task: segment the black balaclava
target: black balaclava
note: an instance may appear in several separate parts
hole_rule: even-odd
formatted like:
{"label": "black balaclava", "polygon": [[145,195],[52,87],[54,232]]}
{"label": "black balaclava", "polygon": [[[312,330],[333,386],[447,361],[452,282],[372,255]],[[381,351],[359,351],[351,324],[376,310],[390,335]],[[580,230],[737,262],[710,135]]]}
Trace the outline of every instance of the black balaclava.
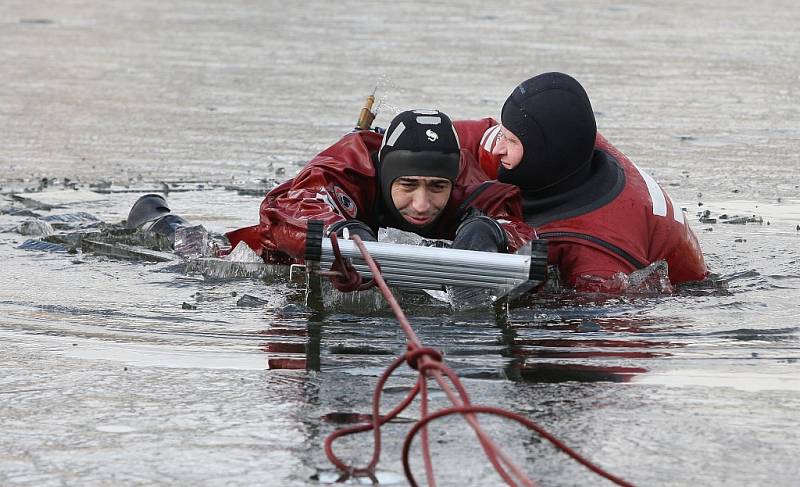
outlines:
{"label": "black balaclava", "polygon": [[552,72],[542,74],[524,81],[510,95],[502,108],[501,119],[503,126],[519,138],[523,146],[523,157],[519,165],[510,170],[500,167],[498,174],[499,181],[519,186],[524,194],[536,197],[571,189],[584,182],[589,175],[597,129],[591,105],[585,90],[575,79],[563,73]]}
{"label": "black balaclava", "polygon": [[412,110],[400,113],[391,122],[384,135],[383,142],[377,156],[377,171],[384,204],[390,217],[397,228],[427,236],[441,217],[441,212],[434,220],[422,227],[409,224],[395,206],[391,196],[391,187],[394,180],[400,177],[410,176],[440,177],[450,180],[454,185],[459,172],[460,150],[458,138],[450,118],[444,113],[434,110]]}

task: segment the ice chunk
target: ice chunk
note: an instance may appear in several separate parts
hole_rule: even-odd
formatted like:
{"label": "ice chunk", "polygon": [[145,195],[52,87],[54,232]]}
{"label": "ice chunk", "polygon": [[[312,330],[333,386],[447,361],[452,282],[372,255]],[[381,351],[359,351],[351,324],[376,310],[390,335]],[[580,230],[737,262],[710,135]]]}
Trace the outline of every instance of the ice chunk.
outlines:
{"label": "ice chunk", "polygon": [[236,262],[256,262],[260,263],[264,260],[250,248],[244,241],[240,241],[238,245],[226,256],[225,260]]}
{"label": "ice chunk", "polygon": [[200,224],[195,226],[180,226],[175,230],[173,247],[176,254],[187,259],[213,256],[213,252],[209,242],[209,236],[207,230]]}
{"label": "ice chunk", "polygon": [[339,312],[352,312],[361,314],[368,313],[372,313],[389,308],[379,289],[374,287],[364,291],[360,291],[345,293],[338,291],[329,280],[324,278],[320,280],[320,291],[323,309],[334,309]]}
{"label": "ice chunk", "polygon": [[174,254],[146,249],[140,247],[127,245],[119,243],[112,244],[85,238],[81,241],[81,248],[83,252],[92,253],[98,255],[103,255],[114,258],[136,261],[163,262],[167,262],[176,260]]}
{"label": "ice chunk", "polygon": [[36,220],[28,220],[23,222],[16,227],[15,231],[21,235],[32,236],[46,236],[54,233],[54,229],[48,222],[38,219]]}
{"label": "ice chunk", "polygon": [[[244,242],[240,242],[225,258],[203,257],[192,259],[187,265],[186,270],[187,274],[195,273],[200,274],[207,279],[254,278],[281,278],[288,277],[289,270],[288,266],[268,264]],[[177,233],[176,235],[176,248],[177,246]]]}
{"label": "ice chunk", "polygon": [[186,268],[186,274],[200,274],[206,279],[259,278],[259,279],[276,278],[283,278],[288,277],[288,266],[275,265],[267,264],[263,262],[239,262],[216,258],[198,258],[188,262]]}
{"label": "ice chunk", "polygon": [[67,248],[63,245],[58,244],[34,239],[27,240],[17,247],[18,249],[27,250],[37,251],[52,252],[66,252]]}
{"label": "ice chunk", "polygon": [[12,206],[8,206],[6,207],[0,208],[0,214],[13,216],[24,217],[30,217],[37,218],[41,217],[41,215],[29,209]]}
{"label": "ice chunk", "polygon": [[26,193],[27,197],[12,193],[11,197],[25,206],[29,208],[38,209],[51,209],[70,204],[100,201],[108,199],[108,197],[92,191],[66,189],[68,190],[50,191],[45,191],[37,193]]}
{"label": "ice chunk", "polygon": [[506,294],[500,290],[488,288],[471,288],[455,286],[447,286],[447,296],[450,304],[454,311],[464,311],[479,308],[491,307],[498,298],[500,294]]}
{"label": "ice chunk", "polygon": [[404,231],[394,228],[380,228],[378,232],[378,241],[380,242],[401,244],[410,245],[415,245],[439,247],[444,247],[449,248],[452,242],[448,240],[440,239],[428,239],[414,233]]}
{"label": "ice chunk", "polygon": [[[152,250],[163,251],[171,251],[173,243],[170,238],[157,233],[125,228],[118,225],[110,225],[100,224],[100,231],[92,233],[92,241],[99,242],[110,245],[122,245],[136,247],[141,247]],[[87,251],[87,249],[82,250]]]}
{"label": "ice chunk", "polygon": [[627,276],[628,280],[628,285],[627,292],[632,293],[672,293],[672,287],[668,275],[668,265],[666,261],[657,261],[647,267],[633,272]]}
{"label": "ice chunk", "polygon": [[68,229],[87,228],[97,226],[101,221],[93,215],[86,212],[78,212],[76,213],[72,213],[47,216],[41,219],[51,224],[56,229],[63,230]]}
{"label": "ice chunk", "polygon": [[248,294],[244,294],[236,303],[237,307],[262,307],[267,305],[271,302]]}
{"label": "ice chunk", "polygon": [[579,286],[583,291],[630,295],[649,294],[667,294],[672,292],[672,287],[668,277],[668,264],[664,261],[657,261],[650,265],[629,274],[620,272],[607,279],[591,275],[579,276],[578,280]]}

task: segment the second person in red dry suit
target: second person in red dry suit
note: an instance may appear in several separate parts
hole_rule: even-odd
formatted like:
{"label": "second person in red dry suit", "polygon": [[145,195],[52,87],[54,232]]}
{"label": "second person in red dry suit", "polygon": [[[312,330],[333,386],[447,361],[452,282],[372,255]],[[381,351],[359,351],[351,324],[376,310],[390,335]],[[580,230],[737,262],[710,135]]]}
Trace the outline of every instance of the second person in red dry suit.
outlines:
{"label": "second person in red dry suit", "polygon": [[487,173],[502,182],[516,185],[522,190],[524,220],[536,229],[540,238],[549,240],[549,264],[557,265],[563,282],[580,290],[621,292],[619,280],[611,279],[620,273],[627,274],[661,260],[667,261],[670,283],[702,280],[708,273],[699,243],[683,212],[649,174],[640,169],[597,132],[595,119],[589,99],[583,87],[573,78],[563,73],[546,73],[527,80],[516,87],[503,105],[500,125],[489,128],[476,148],[478,156]]}

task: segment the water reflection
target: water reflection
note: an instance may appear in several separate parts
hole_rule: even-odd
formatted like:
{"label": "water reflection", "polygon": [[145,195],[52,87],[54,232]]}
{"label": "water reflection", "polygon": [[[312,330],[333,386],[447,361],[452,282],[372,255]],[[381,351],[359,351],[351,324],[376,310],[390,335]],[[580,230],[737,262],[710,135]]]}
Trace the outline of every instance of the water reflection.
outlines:
{"label": "water reflection", "polygon": [[259,348],[267,354],[267,367],[272,370],[283,369],[300,369],[320,371],[320,333],[321,327],[319,323],[307,323],[299,322],[294,325],[286,324],[276,326],[260,331],[259,335],[271,337],[268,341],[261,342]]}
{"label": "water reflection", "polygon": [[[657,305],[656,301],[615,298],[601,301],[594,297],[593,302],[602,304],[591,306],[517,308],[488,310],[470,315],[437,316],[439,310],[433,309],[434,316],[420,316],[421,312],[432,311],[423,307],[408,309],[424,344],[442,350],[448,363],[464,377],[534,382],[629,382],[633,376],[648,372],[650,361],[672,357],[675,350],[686,347],[684,340],[675,341],[671,339],[681,327],[667,318],[638,315],[642,309]],[[329,367],[344,367],[356,374],[374,375],[375,371],[388,364],[391,357],[402,351],[405,340],[399,332],[394,318],[387,313],[369,317],[343,314],[315,303],[312,295],[305,313],[290,312],[287,318],[275,318],[270,327],[258,333],[266,339],[258,347],[268,355],[267,363],[270,369],[301,369],[319,371],[323,362]]]}
{"label": "water reflection", "polygon": [[[645,373],[648,369],[640,365],[641,361],[672,356],[665,349],[681,346],[675,343],[637,339],[628,340],[601,338],[592,339],[570,338],[525,338],[513,337],[503,355],[514,358],[505,369],[506,376],[511,379],[533,382],[566,382],[570,381],[589,382],[628,382],[633,375]],[[638,365],[626,365],[633,362]]]}
{"label": "water reflection", "polygon": [[546,383],[567,382],[629,382],[635,375],[646,373],[648,369],[641,367],[603,366],[597,366],[578,364],[548,363],[529,363],[525,361],[520,364],[506,369],[507,376],[513,380],[520,380],[528,382]]}

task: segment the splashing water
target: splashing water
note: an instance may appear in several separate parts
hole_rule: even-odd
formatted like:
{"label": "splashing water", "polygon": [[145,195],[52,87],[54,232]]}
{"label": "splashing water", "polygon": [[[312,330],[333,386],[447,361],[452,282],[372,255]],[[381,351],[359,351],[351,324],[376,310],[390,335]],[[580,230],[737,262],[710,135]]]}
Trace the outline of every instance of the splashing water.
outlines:
{"label": "splashing water", "polygon": [[662,295],[672,293],[673,289],[668,276],[668,265],[666,261],[658,261],[646,267],[627,274],[618,273],[607,279],[591,276],[582,276],[577,279],[577,283],[587,292],[624,294],[629,296],[644,295]]}

